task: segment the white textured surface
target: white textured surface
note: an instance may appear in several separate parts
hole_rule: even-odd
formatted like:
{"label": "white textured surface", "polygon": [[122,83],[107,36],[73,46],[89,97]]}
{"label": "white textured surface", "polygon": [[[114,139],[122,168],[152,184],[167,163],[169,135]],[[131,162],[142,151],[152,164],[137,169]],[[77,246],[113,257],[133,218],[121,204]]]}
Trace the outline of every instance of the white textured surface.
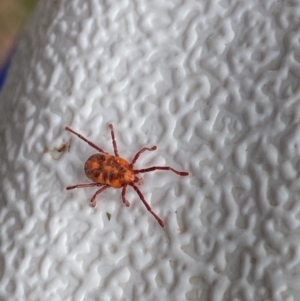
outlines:
{"label": "white textured surface", "polygon": [[[300,301],[300,182],[299,178],[300,132],[300,55],[300,1],[164,1],[155,1],[41,0],[38,10],[20,44],[6,85],[1,95],[0,191],[1,195],[0,221],[1,225],[0,300],[114,300],[289,301]],[[111,189],[99,196],[96,211],[89,207],[88,202],[95,189],[65,191],[67,185],[86,181],[82,167],[93,149],[64,131],[64,125],[70,125],[108,151],[112,150],[107,122],[115,125],[120,154],[129,160],[141,146],[159,145],[158,151],[145,154],[137,166],[166,165],[191,172],[191,177],[183,178],[167,172],[159,172],[146,175],[140,188],[155,210],[166,222],[166,230],[162,229],[145,209],[135,193],[128,191],[131,208],[123,207],[119,191]],[[58,153],[57,149],[69,144],[71,151]]]}

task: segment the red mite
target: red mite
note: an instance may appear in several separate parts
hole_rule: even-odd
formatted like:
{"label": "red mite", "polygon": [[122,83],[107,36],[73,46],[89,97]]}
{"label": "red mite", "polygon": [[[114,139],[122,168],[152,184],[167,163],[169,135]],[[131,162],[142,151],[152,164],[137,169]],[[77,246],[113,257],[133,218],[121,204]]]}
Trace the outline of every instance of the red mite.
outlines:
{"label": "red mite", "polygon": [[105,190],[110,187],[117,188],[122,188],[122,192],[121,194],[123,203],[127,206],[131,206],[125,197],[127,185],[132,186],[149,212],[153,215],[162,228],[164,226],[164,222],[154,213],[141,192],[136,185],[140,183],[141,179],[137,177],[137,174],[150,172],[156,170],[169,170],[181,176],[188,176],[189,172],[178,171],[168,166],[155,166],[144,169],[133,169],[134,165],[141,154],[146,151],[153,151],[157,149],[157,145],[150,148],[145,147],[135,154],[131,163],[119,156],[117,145],[115,138],[114,129],[112,124],[109,125],[111,132],[112,142],[115,155],[110,155],[99,147],[69,127],[64,128],[74,134],[94,148],[99,152],[93,155],[85,161],[84,170],[87,177],[93,183],[79,184],[73,186],[69,186],[65,189],[69,190],[77,188],[84,188],[88,187],[101,186],[92,197],[90,203],[92,207],[96,207],[96,197]]}

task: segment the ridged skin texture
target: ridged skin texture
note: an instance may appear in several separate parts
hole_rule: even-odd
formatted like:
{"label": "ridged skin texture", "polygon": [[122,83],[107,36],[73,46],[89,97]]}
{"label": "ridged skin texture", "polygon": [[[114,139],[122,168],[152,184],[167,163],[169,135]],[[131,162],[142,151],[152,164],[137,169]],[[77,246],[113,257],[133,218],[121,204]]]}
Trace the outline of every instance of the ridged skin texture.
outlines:
{"label": "ridged skin texture", "polygon": [[[300,2],[269,0],[186,0],[182,1],[140,0],[103,1],[99,0],[40,0],[37,10],[21,36],[6,84],[0,96],[0,300],[86,301],[107,300],[138,301],[169,300],[210,301],[300,301],[300,179],[300,91],[299,87],[300,65]],[[143,168],[155,165],[167,165],[190,172],[189,177],[179,177],[170,172],[161,171],[145,174],[139,188],[156,213],[164,218],[165,229],[161,228],[142,204],[132,187],[128,187],[126,194],[131,206],[126,208],[120,197],[120,189],[108,189],[98,197],[96,210],[87,203],[97,188],[66,190],[66,186],[88,181],[83,170],[85,162],[96,151],[63,129],[67,125],[81,132],[108,153],[113,154],[108,123],[114,123],[120,155],[130,162],[140,147],[158,145],[158,151],[144,153],[134,167]]]}

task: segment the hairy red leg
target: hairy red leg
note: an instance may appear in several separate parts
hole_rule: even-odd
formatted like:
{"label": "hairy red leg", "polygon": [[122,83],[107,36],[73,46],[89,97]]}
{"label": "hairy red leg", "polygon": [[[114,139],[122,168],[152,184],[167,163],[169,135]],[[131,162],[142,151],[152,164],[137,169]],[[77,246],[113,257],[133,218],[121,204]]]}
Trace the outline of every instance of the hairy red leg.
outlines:
{"label": "hairy red leg", "polygon": [[88,183],[86,184],[78,184],[73,186],[69,186],[65,188],[68,190],[69,190],[77,188],[84,188],[98,186],[103,186],[103,184],[97,183]]}
{"label": "hairy red leg", "polygon": [[113,146],[115,155],[116,156],[118,157],[119,156],[118,151],[117,144],[115,138],[113,125],[111,124],[109,124],[109,126],[111,130],[111,134]]}
{"label": "hairy red leg", "polygon": [[189,174],[188,172],[180,171],[178,171],[168,166],[152,166],[154,167],[145,168],[147,169],[134,170],[134,172],[135,174],[142,173],[150,172],[156,170],[170,170],[177,174],[181,176],[188,176]]}
{"label": "hairy red leg", "polygon": [[68,126],[64,128],[66,129],[66,130],[74,134],[84,141],[97,150],[102,153],[108,154],[106,152],[92,142],[88,140],[80,134],[76,132],[69,127]]}
{"label": "hairy red leg", "polygon": [[141,154],[146,151],[153,151],[157,149],[157,146],[153,146],[152,148],[143,148],[138,152],[137,152],[132,161],[130,165],[130,167],[134,167],[133,166],[136,162]]}
{"label": "hairy red leg", "polygon": [[100,194],[105,190],[111,186],[105,185],[105,186],[101,188],[97,191],[96,192],[93,196],[90,201],[90,205],[94,208],[96,207],[96,203],[95,201],[96,197]]}
{"label": "hairy red leg", "polygon": [[163,221],[153,212],[149,204],[148,204],[140,190],[133,184],[128,184],[131,186],[132,186],[139,196],[143,203],[147,209],[154,217],[160,225],[163,229],[164,227],[165,226]]}
{"label": "hairy red leg", "polygon": [[122,200],[124,204],[128,207],[130,206],[130,204],[127,200],[125,196],[126,192],[126,187],[128,186],[124,186],[122,190]]}

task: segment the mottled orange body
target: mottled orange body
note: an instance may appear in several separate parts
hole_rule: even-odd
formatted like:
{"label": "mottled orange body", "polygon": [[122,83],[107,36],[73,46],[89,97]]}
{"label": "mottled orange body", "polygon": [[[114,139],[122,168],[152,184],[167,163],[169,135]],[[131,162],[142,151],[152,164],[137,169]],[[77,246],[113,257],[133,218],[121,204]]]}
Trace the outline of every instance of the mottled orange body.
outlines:
{"label": "mottled orange body", "polygon": [[106,154],[102,154],[98,153],[91,156],[85,163],[84,170],[87,177],[89,179],[93,182],[96,182],[104,185],[108,185],[115,188],[120,188],[127,185],[135,180],[135,175],[133,170],[130,166],[129,162],[122,158]]}
{"label": "mottled orange body", "polygon": [[178,171],[168,166],[155,166],[143,169],[133,169],[134,165],[142,153],[146,151],[153,151],[157,149],[156,145],[151,148],[143,148],[138,152],[135,155],[130,163],[119,156],[113,128],[113,127],[110,123],[111,134],[114,151],[114,156],[107,153],[98,146],[67,126],[66,129],[80,138],[98,151],[99,153],[93,155],[87,159],[84,166],[84,170],[87,177],[93,183],[77,184],[73,186],[68,186],[67,190],[90,187],[101,186],[101,187],[93,196],[90,202],[92,207],[96,207],[96,197],[105,190],[110,187],[117,188],[122,188],[122,192],[121,194],[123,203],[128,207],[130,204],[125,197],[127,186],[131,186],[136,192],[147,209],[155,218],[157,220],[161,227],[164,227],[164,223],[153,211],[136,185],[140,183],[140,179],[135,175],[142,173],[150,172],[156,170],[169,170],[181,176],[186,176],[190,173],[182,171]]}

